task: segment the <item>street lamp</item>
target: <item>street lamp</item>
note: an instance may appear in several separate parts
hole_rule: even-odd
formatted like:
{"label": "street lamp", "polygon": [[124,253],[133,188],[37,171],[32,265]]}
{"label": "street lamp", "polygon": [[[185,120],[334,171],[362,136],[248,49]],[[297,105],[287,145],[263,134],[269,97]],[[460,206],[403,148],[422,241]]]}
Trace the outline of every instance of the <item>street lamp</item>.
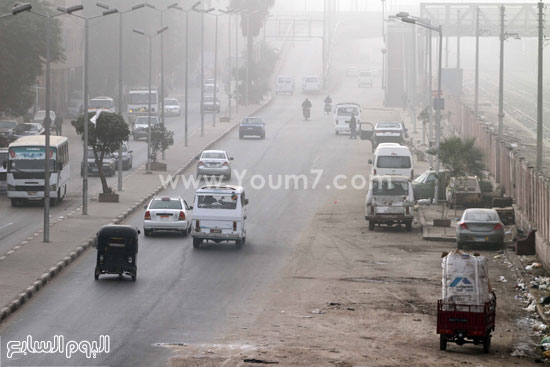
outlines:
{"label": "street lamp", "polygon": [[[118,71],[118,112],[122,117],[123,113],[123,108],[122,104],[123,96],[122,97],[123,89],[123,71],[122,67],[123,47],[123,26],[122,17],[123,15],[144,7],[146,5],[143,3],[132,6],[129,10],[123,11],[119,11],[119,48]],[[118,191],[122,191],[123,187],[122,150],[122,144],[118,150],[118,161],[117,165],[118,177]],[[96,3],[97,6],[106,10],[111,10],[111,8],[106,4],[99,2]]]}
{"label": "street lamp", "polygon": [[[185,133],[184,146],[187,147],[188,145],[188,34],[189,26],[188,28],[189,18],[189,12],[192,10],[185,10],[179,6],[175,6],[172,8],[184,12],[186,17],[185,40],[185,116]],[[198,2],[193,5],[193,8],[201,4],[199,0]]]}
{"label": "street lamp", "polygon": [[[191,9],[193,11],[197,12],[201,14],[201,37],[200,35],[201,41],[201,72],[200,74],[201,78],[200,82],[201,86],[201,109],[200,107],[201,115],[201,137],[204,136],[204,110],[203,106],[204,100],[204,15],[211,12],[215,10],[215,8],[211,8],[206,10],[202,9],[198,9],[198,6],[202,4],[200,0],[199,2],[195,3]],[[215,100],[214,102],[214,109],[215,107]]]}
{"label": "street lamp", "polygon": [[31,10],[32,8],[28,6],[30,4],[22,4],[13,8],[11,15],[15,15],[23,11],[28,11],[36,15],[46,18],[46,94],[45,129],[45,143],[44,176],[44,215],[43,242],[49,242],[49,220],[50,198],[50,167],[49,163],[50,151],[50,133],[51,119],[50,115],[51,105],[51,66],[50,68],[51,60],[51,44],[50,40],[51,36],[51,20],[55,17],[66,14],[78,16],[72,13],[83,9],[83,5],[77,5],[67,8],[57,7],[59,13],[51,14],[44,14]]}
{"label": "street lamp", "polygon": [[[85,37],[84,50],[84,91],[83,96],[84,100],[83,119],[84,124],[83,139],[83,160],[82,164],[83,170],[82,169],[83,182],[82,215],[87,215],[88,201],[88,171],[87,167],[88,161],[88,125],[89,121],[88,116],[88,79],[89,57],[89,20],[95,19],[113,14],[118,13],[118,9],[114,8],[103,11],[100,15],[90,17],[86,17],[78,15],[73,15],[84,20],[85,24]],[[76,6],[65,9],[65,13],[71,13],[71,9],[80,6]],[[61,7],[57,10],[63,11]]]}
{"label": "street lamp", "polygon": [[437,204],[439,191],[439,174],[440,164],[439,153],[441,129],[441,109],[442,105],[441,100],[441,85],[442,63],[442,25],[437,26],[437,27],[423,21],[419,18],[409,16],[409,13],[401,12],[396,15],[401,18],[402,22],[420,26],[427,29],[438,32],[439,36],[438,59],[438,81],[437,104],[434,106],[436,111],[436,153],[436,179],[434,189],[434,203]]}
{"label": "street lamp", "polygon": [[231,9],[223,10],[218,10],[224,14],[228,15],[228,56],[229,54],[228,61],[228,79],[229,83],[228,92],[228,114],[229,120],[231,120],[232,106],[231,100],[232,98],[232,71],[231,48],[231,16],[235,11],[235,9]]}
{"label": "street lamp", "polygon": [[139,34],[148,38],[149,40],[149,73],[148,71],[149,79],[148,107],[148,126],[147,149],[147,156],[146,173],[151,174],[150,162],[151,154],[151,100],[152,78],[152,39],[167,30],[168,28],[167,26],[163,26],[154,33],[150,35],[139,29],[133,29],[133,32]]}
{"label": "street lamp", "polygon": [[0,15],[0,19],[3,18],[9,17],[23,12],[30,11],[31,11],[32,7],[32,5],[28,3],[23,3],[25,4],[18,4],[13,7],[10,12],[2,15]]}

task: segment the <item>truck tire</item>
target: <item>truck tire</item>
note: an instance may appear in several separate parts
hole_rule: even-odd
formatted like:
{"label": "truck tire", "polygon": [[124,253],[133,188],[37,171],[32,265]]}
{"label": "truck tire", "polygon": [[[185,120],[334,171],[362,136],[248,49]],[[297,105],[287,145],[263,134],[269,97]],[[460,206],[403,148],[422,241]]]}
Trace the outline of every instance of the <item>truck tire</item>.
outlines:
{"label": "truck tire", "polygon": [[193,238],[193,248],[197,249],[200,248],[202,241],[202,239],[197,238]]}
{"label": "truck tire", "polygon": [[446,335],[440,334],[440,350],[445,351],[447,347],[447,340]]}
{"label": "truck tire", "polygon": [[407,221],[405,224],[407,232],[411,232],[412,230],[412,223],[411,221]]}
{"label": "truck tire", "polygon": [[372,231],[373,231],[375,226],[375,222],[371,220],[369,220],[369,230]]}
{"label": "truck tire", "polygon": [[484,339],[483,344],[483,353],[488,354],[490,350],[491,342],[491,335],[489,331],[487,331],[487,333]]}

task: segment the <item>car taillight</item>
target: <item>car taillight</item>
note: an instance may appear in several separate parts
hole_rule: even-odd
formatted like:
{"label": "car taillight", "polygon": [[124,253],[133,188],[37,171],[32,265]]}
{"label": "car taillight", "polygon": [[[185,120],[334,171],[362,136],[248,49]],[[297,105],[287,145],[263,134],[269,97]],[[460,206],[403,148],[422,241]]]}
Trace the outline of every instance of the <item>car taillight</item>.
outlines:
{"label": "car taillight", "polygon": [[200,231],[200,221],[198,220],[196,220],[196,231]]}
{"label": "car taillight", "polygon": [[378,174],[377,173],[376,169],[373,170],[374,175]]}
{"label": "car taillight", "polygon": [[203,161],[199,161],[198,164],[200,166],[204,166],[204,162]]}
{"label": "car taillight", "polygon": [[235,220],[233,223],[233,231],[236,231],[237,229],[237,223]]}
{"label": "car taillight", "polygon": [[146,211],[145,214],[144,219],[147,220],[151,220],[151,215],[150,211]]}
{"label": "car taillight", "polygon": [[502,230],[503,228],[502,224],[498,223],[492,228],[495,230]]}
{"label": "car taillight", "polygon": [[375,211],[374,206],[371,206],[370,211],[371,215],[374,215],[375,213]]}
{"label": "car taillight", "polygon": [[229,166],[229,161],[228,163],[227,161],[223,163],[223,166]]}
{"label": "car taillight", "polygon": [[185,214],[183,211],[180,211],[178,219],[179,220],[181,221],[186,219]]}
{"label": "car taillight", "polygon": [[460,226],[462,229],[468,229],[468,227],[466,223],[461,223]]}
{"label": "car taillight", "polygon": [[414,170],[411,170],[411,176],[410,177],[412,181],[414,178]]}
{"label": "car taillight", "polygon": [[409,215],[410,213],[409,206],[406,206],[406,214]]}

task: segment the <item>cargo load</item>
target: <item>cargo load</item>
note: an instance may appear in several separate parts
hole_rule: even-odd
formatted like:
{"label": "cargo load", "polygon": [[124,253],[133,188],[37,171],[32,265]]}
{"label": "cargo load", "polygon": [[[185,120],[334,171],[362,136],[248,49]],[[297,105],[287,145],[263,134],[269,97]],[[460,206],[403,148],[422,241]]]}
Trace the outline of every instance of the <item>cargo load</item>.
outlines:
{"label": "cargo load", "polygon": [[442,257],[442,296],[443,302],[447,304],[464,305],[482,305],[492,300],[492,294],[489,282],[487,259],[483,256],[458,250],[452,251]]}

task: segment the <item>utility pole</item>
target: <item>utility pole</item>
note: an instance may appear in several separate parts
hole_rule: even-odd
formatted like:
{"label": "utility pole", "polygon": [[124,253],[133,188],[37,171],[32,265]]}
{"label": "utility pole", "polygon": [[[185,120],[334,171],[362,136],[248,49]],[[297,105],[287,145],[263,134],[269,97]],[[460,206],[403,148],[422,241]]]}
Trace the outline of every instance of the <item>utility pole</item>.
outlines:
{"label": "utility pole", "polygon": [[438,93],[437,91],[438,105],[436,111],[436,148],[437,152],[436,159],[436,172],[437,178],[434,187],[434,198],[433,202],[436,204],[438,203],[439,195],[439,190],[440,156],[439,151],[440,147],[441,125],[441,91],[442,63],[442,27],[440,24],[438,28],[439,36],[439,48],[438,83]]}
{"label": "utility pole", "polygon": [[385,25],[384,27],[385,17],[385,1],[387,0],[381,0],[382,6],[382,39],[383,43],[382,54],[382,70],[381,83],[381,87],[384,91],[385,87],[384,85],[385,83],[385,62],[386,44]]}
{"label": "utility pole", "polygon": [[[217,70],[218,48],[218,23],[219,15],[215,15],[215,40],[214,63],[214,95],[213,122],[213,127],[217,126],[216,125],[217,109],[217,86],[218,88],[217,79]],[[221,108],[221,104],[220,102],[220,106]]]}
{"label": "utility pole", "polygon": [[411,98],[411,117],[413,124],[413,133],[417,133],[417,123],[416,108],[417,86],[417,53],[416,46],[417,30],[416,25],[413,24],[412,41],[412,48],[411,79],[412,83],[411,84],[412,89]]}
{"label": "utility pole", "polygon": [[457,10],[457,69],[460,69],[460,20],[461,22],[460,14],[460,10]]}
{"label": "utility pole", "polygon": [[[239,76],[239,50],[238,46],[239,32],[239,18],[237,15],[235,18],[235,28],[236,32],[235,37],[235,42],[236,64],[236,78],[235,88],[237,88],[237,94],[235,103],[236,105],[236,113],[240,112],[239,111],[239,105],[241,101],[242,97],[243,96],[240,96],[238,92]],[[242,15],[241,18],[242,20]]]}
{"label": "utility pole", "polygon": [[[123,90],[123,74],[122,66],[123,48],[123,23],[122,19],[124,14],[121,11],[119,14],[119,41],[118,48],[119,46],[118,63],[118,112],[122,116],[122,106]],[[122,172],[122,144],[118,150],[118,161],[117,165],[118,175],[118,191],[122,191],[123,187]]]}
{"label": "utility pole", "polygon": [[476,7],[476,30],[475,53],[475,79],[474,102],[474,117],[477,121],[478,116],[479,100],[479,42],[480,32],[479,25],[480,11],[479,7]]}
{"label": "utility pole", "polygon": [[500,183],[500,143],[502,139],[504,114],[503,107],[503,85],[504,63],[504,46],[505,36],[504,27],[505,9],[502,4],[500,7],[500,54],[499,77],[499,97],[498,120],[498,137],[496,151],[496,173],[495,178],[497,183]]}
{"label": "utility pole", "polygon": [[46,37],[47,41],[46,50],[46,104],[45,129],[47,133],[45,135],[45,153],[44,160],[45,164],[44,169],[44,217],[43,242],[49,242],[49,233],[50,191],[50,133],[51,119],[50,115],[51,97],[51,82],[50,69],[51,57],[50,53],[51,33],[51,17],[48,17],[46,24]]}
{"label": "utility pole", "polygon": [[536,170],[540,172],[542,171],[543,150],[543,60],[544,36],[543,32],[544,22],[544,4],[541,0],[538,4],[538,72],[537,95],[537,138],[536,161]]}
{"label": "utility pole", "polygon": [[[160,94],[161,106],[161,125],[165,128],[165,103],[164,101],[165,97],[164,74],[164,32],[160,34],[161,51],[160,52],[160,70],[161,82],[160,80],[161,88]],[[164,11],[160,11],[161,27],[164,27]],[[163,148],[162,151],[161,156],[164,161],[165,157],[165,151]],[[148,92],[151,93],[151,91]]]}
{"label": "utility pole", "polygon": [[201,11],[201,31],[200,35],[201,41],[201,68],[200,79],[201,87],[200,85],[201,91],[201,107],[200,111],[201,119],[201,137],[205,136],[204,135],[204,13],[205,12]]}

